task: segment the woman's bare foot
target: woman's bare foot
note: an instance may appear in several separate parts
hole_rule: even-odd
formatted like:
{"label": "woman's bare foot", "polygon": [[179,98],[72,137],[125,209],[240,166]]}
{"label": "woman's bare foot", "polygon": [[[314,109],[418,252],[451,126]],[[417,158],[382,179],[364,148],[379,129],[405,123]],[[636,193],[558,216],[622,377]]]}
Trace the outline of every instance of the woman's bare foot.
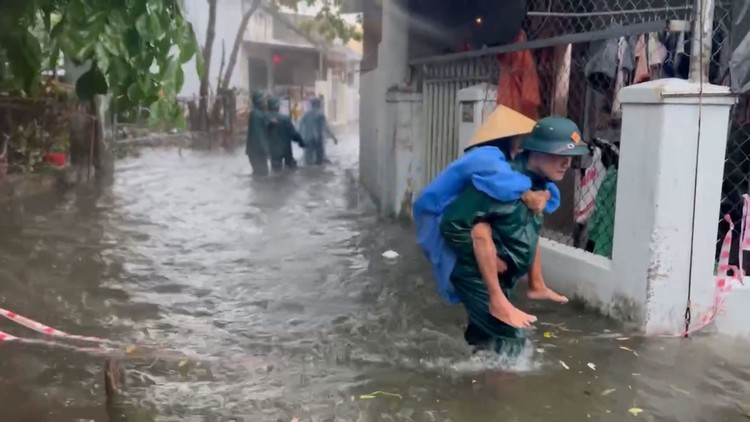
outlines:
{"label": "woman's bare foot", "polygon": [[490,312],[493,317],[515,328],[530,328],[533,323],[536,322],[537,318],[518,309],[509,302],[505,302],[505,304],[490,304]]}
{"label": "woman's bare foot", "polygon": [[547,300],[562,304],[568,303],[568,298],[557,293],[545,286],[540,288],[534,289],[530,287],[527,293],[527,297],[532,300]]}

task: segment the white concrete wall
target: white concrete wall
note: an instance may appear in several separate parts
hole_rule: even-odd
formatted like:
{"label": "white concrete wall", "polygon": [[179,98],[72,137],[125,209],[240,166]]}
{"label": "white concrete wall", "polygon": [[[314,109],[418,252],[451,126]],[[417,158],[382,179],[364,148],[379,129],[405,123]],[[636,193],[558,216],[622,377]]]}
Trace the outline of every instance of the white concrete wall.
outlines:
{"label": "white concrete wall", "polygon": [[[215,30],[216,34],[213,46],[209,80],[211,88],[210,92],[215,93],[219,72],[221,67],[222,51],[222,43],[224,43],[225,53],[225,66],[229,58],[237,32],[239,28],[244,10],[242,0],[217,0],[217,13]],[[208,23],[208,4],[206,0],[184,0],[184,11],[187,19],[192,23],[199,45],[203,46],[205,42]],[[199,96],[200,81],[196,69],[196,63],[193,59],[182,66],[185,76],[185,82],[179,96],[184,97]],[[247,91],[248,87],[248,77],[247,60],[243,49],[241,49],[232,77],[230,86]]]}
{"label": "white concrete wall", "polygon": [[377,145],[377,121],[376,117],[379,104],[376,100],[376,93],[377,89],[375,83],[377,70],[362,73],[360,79],[360,92],[361,100],[359,104],[359,113],[362,117],[359,124],[360,132],[359,136],[360,146],[359,168],[360,182],[376,203],[379,203],[377,170],[378,166]]}
{"label": "white concrete wall", "polygon": [[[341,125],[358,122],[360,113],[360,94],[359,75],[355,76],[352,84],[333,76],[332,71],[329,69],[326,80],[318,80],[315,87],[316,93],[324,95],[325,100],[325,112],[332,124]],[[350,68],[354,68],[354,62],[349,64]]]}
{"label": "white concrete wall", "polygon": [[[392,195],[383,192],[383,181],[389,179],[383,167],[384,163],[372,164],[373,158],[369,153],[384,150],[392,141],[388,138],[394,135],[393,121],[389,125],[386,113],[386,92],[392,87],[400,85],[408,78],[408,43],[403,41],[408,39],[408,16],[404,14],[403,0],[382,0],[382,36],[378,49],[378,63],[375,70],[361,75],[361,90],[360,113],[362,117],[360,125],[360,177],[365,187],[371,194],[376,203],[380,206],[385,202],[392,203]],[[383,208],[383,212],[390,213],[396,208],[392,204]],[[385,189],[395,189],[393,184],[389,183]],[[380,157],[384,156],[381,152]]]}
{"label": "white concrete wall", "polygon": [[249,22],[245,30],[244,38],[246,41],[261,42],[271,42],[273,38],[273,32],[274,20],[272,16],[266,12],[258,8],[254,13]]}
{"label": "white concrete wall", "polygon": [[724,301],[721,312],[717,315],[716,322],[717,331],[724,334],[741,337],[750,338],[750,277],[744,277],[744,286],[734,282],[732,290],[724,294]]}

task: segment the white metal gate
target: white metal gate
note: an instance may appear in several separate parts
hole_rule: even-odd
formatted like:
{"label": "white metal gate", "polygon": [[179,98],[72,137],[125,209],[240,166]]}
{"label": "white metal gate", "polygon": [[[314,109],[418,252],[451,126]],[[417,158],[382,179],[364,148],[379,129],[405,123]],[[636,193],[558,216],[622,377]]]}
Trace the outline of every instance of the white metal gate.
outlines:
{"label": "white metal gate", "polygon": [[456,153],[458,149],[458,132],[459,110],[457,104],[457,92],[464,88],[484,82],[497,83],[497,67],[495,58],[483,57],[424,64],[421,69],[421,74],[423,85],[423,95],[425,107],[427,149],[425,161],[426,180],[431,180],[451,162],[457,158]]}

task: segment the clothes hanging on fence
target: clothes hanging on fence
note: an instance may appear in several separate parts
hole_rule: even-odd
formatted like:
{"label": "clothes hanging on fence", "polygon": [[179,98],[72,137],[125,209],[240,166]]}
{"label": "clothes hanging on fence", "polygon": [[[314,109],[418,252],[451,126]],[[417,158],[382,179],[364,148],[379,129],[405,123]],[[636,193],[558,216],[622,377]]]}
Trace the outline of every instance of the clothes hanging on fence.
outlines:
{"label": "clothes hanging on fence", "polygon": [[[690,32],[679,32],[675,33],[669,32],[662,39],[667,51],[667,55],[664,66],[664,76],[685,79],[689,77],[691,54],[691,39],[692,37]],[[711,58],[708,71],[708,79],[713,83],[720,83],[723,75],[720,53],[725,39],[725,32],[718,21],[714,21],[714,29],[712,37],[711,50]]]}
{"label": "clothes hanging on fence", "polygon": [[629,76],[634,67],[634,62],[631,61],[632,66],[628,69],[624,68],[623,64],[625,61],[626,57],[633,61],[635,56],[632,56],[633,50],[624,37],[621,37],[618,41],[617,61],[618,65],[616,69],[615,80],[613,95],[613,100],[611,106],[611,116],[617,120],[620,116],[620,93],[622,88],[627,85],[626,76]]}
{"label": "clothes hanging on fence", "polygon": [[600,147],[595,147],[592,156],[592,163],[583,172],[581,176],[575,179],[575,192],[574,197],[575,201],[574,214],[574,219],[577,224],[586,224],[591,217],[594,211],[598,192],[606,174],[606,169],[602,160],[602,151]]}
{"label": "clothes hanging on fence", "polygon": [[[651,73],[656,75],[660,75],[660,69],[666,59],[667,51],[665,47],[661,42],[657,33],[651,33],[647,35],[647,61],[648,61]],[[658,69],[658,72],[653,72]]]}
{"label": "clothes hanging on fence", "polygon": [[[541,103],[538,74],[531,50],[522,50],[499,55],[500,71],[498,86],[497,103],[507,106],[518,111],[528,117],[535,120],[539,119],[538,110]],[[520,31],[515,43],[522,43],[527,41],[525,31]]]}
{"label": "clothes hanging on fence", "polygon": [[729,66],[731,86],[733,92],[746,93],[750,91],[750,31],[744,37],[735,50],[731,54],[729,62]]}
{"label": "clothes hanging on fence", "polygon": [[633,71],[635,63],[634,52],[634,43],[629,43],[625,37],[619,37],[592,44],[591,48],[592,54],[584,69],[586,77],[594,90],[606,95],[611,95],[613,89],[615,85],[618,74],[623,71],[629,73]]}
{"label": "clothes hanging on fence", "polygon": [[648,57],[647,35],[640,35],[636,40],[634,55],[636,62],[633,80],[635,84],[651,80],[651,75]]}

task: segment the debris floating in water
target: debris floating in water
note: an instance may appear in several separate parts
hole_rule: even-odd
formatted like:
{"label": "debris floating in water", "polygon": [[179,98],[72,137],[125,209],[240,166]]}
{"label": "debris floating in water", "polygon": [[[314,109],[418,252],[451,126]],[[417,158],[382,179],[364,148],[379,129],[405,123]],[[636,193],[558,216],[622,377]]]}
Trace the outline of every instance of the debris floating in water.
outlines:
{"label": "debris floating in water", "polygon": [[587,366],[591,369],[595,371],[596,369],[596,365],[592,363],[587,363]]}
{"label": "debris floating in water", "polygon": [[383,253],[382,256],[387,259],[395,259],[399,257],[399,254],[396,252],[392,250],[388,250]]}
{"label": "debris floating in water", "polygon": [[376,391],[369,394],[364,394],[359,396],[360,399],[373,399],[379,396],[382,396],[396,398],[400,400],[404,399],[403,398],[400,394],[384,392],[385,391]]}
{"label": "debris floating in water", "polygon": [[611,394],[617,390],[615,389],[605,389],[601,394],[601,396],[606,396],[610,394]]}
{"label": "debris floating in water", "polygon": [[629,409],[629,414],[630,412],[633,416],[637,416],[644,411],[641,409],[637,407],[634,407]]}
{"label": "debris floating in water", "polygon": [[544,338],[556,338],[556,335],[553,333],[549,331],[543,333]]}
{"label": "debris floating in water", "polygon": [[691,395],[691,393],[672,384],[667,385],[673,390],[675,391],[683,394],[689,396]]}
{"label": "debris floating in water", "polygon": [[633,353],[637,358],[639,356],[637,352],[634,350],[624,346],[620,346],[620,349]]}
{"label": "debris floating in water", "polygon": [[564,361],[560,360],[559,362],[566,370],[570,370],[570,368]]}

